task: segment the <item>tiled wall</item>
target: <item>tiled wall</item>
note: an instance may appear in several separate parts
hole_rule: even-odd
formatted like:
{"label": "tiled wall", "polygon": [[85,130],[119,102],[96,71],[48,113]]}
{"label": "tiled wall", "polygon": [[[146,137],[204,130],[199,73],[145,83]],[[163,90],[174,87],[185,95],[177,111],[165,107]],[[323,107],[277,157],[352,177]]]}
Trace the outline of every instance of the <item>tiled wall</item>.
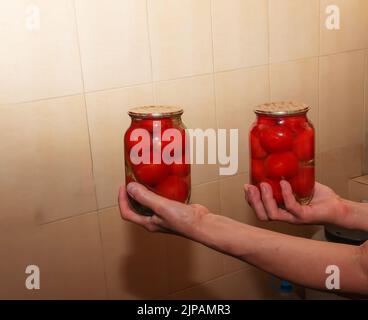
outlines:
{"label": "tiled wall", "polygon": [[[122,134],[130,123],[126,111],[133,106],[156,103],[181,105],[185,108],[184,121],[189,128],[240,128],[240,166],[238,176],[219,178],[217,165],[193,167],[193,201],[206,205],[214,212],[255,225],[255,218],[243,199],[242,185],[248,179],[247,130],[254,118],[251,108],[264,101],[284,99],[300,100],[313,106],[311,117],[318,131],[318,178],[346,197],[348,190],[347,178],[362,174],[362,146],[364,139],[364,92],[368,97],[368,0],[69,0],[1,0],[0,5],[0,179],[0,297],[41,298],[266,298],[272,295],[271,278],[263,272],[190,241],[164,235],[151,234],[120,219],[117,207],[117,190],[123,179]],[[330,31],[325,28],[325,9],[328,4],[337,4],[341,11],[341,31]],[[36,263],[41,269],[41,291],[25,290],[25,267]],[[309,235],[314,229],[272,224],[265,227],[299,235]],[[37,23],[37,7],[40,19]]]}

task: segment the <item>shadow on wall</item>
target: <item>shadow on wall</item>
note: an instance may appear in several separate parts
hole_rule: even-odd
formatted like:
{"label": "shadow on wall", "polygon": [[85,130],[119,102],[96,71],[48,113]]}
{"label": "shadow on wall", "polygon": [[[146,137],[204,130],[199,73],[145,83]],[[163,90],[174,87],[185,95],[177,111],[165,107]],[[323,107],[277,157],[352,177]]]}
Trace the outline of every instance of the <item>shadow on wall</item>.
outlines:
{"label": "shadow on wall", "polygon": [[[193,279],[193,273],[195,273],[195,258],[192,254],[193,246],[191,240],[179,239],[175,236],[171,235],[155,233],[150,233],[141,227],[130,224],[126,229],[128,233],[126,238],[128,243],[129,252],[120,256],[120,277],[119,291],[125,291],[129,298],[142,299],[170,299],[170,295],[176,290],[172,288],[172,281],[186,284],[185,288],[197,286],[201,283]],[[204,288],[196,287],[196,295],[207,299],[216,299],[216,297],[209,291]],[[177,251],[169,256],[168,249],[168,242],[178,240],[183,241]],[[170,259],[177,259],[183,263],[178,267],[172,268]]]}

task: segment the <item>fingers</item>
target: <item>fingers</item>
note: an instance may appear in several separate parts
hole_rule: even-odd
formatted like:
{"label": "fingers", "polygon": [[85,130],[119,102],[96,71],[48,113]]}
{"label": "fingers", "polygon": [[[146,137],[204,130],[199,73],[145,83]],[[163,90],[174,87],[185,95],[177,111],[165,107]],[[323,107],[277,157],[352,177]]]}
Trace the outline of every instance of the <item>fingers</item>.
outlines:
{"label": "fingers", "polygon": [[290,212],[298,216],[302,214],[303,210],[302,206],[296,200],[294,195],[290,184],[286,181],[281,181],[280,183],[285,206],[286,209]]}
{"label": "fingers", "polygon": [[151,209],[159,215],[163,215],[168,212],[169,208],[171,208],[175,203],[175,202],[167,199],[156,194],[148,189],[142,185],[134,182],[130,182],[127,187],[127,191],[131,197],[133,197],[136,201],[145,206]]}
{"label": "fingers", "polygon": [[273,196],[272,187],[267,183],[262,183],[260,184],[262,200],[267,213],[268,217],[273,220],[277,219],[278,213],[278,209],[279,209],[275,200]]}
{"label": "fingers", "polygon": [[161,226],[161,219],[156,216],[151,217],[140,215],[136,213],[131,209],[127,195],[125,186],[121,186],[119,192],[119,196],[118,201],[121,215],[123,219],[137,224],[142,226],[148,230],[154,232],[160,231],[161,232],[166,232]]}
{"label": "fingers", "polygon": [[119,206],[122,217],[122,218],[133,222],[142,225],[146,224],[148,221],[148,217],[141,215],[136,214],[131,208],[129,202],[127,195],[125,186],[121,186],[119,192]]}
{"label": "fingers", "polygon": [[255,212],[258,219],[262,221],[267,221],[268,217],[262,202],[258,188],[252,185],[246,185],[244,186],[247,202],[251,205]]}
{"label": "fingers", "polygon": [[269,184],[265,183],[262,189],[260,193],[258,188],[252,185],[245,184],[244,188],[246,192],[246,198],[247,200],[254,210],[258,219],[262,221],[272,220],[276,221],[280,221],[292,223],[297,223],[297,219],[290,213],[282,209],[278,208],[276,202],[273,198],[272,189]]}

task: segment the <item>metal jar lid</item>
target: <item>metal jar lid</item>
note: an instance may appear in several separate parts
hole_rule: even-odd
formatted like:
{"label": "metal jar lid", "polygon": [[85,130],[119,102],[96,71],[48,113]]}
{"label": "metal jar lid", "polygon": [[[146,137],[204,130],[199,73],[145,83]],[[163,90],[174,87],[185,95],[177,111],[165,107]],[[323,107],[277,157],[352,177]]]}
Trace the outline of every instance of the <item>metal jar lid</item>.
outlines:
{"label": "metal jar lid", "polygon": [[305,113],[309,111],[310,107],[307,105],[303,103],[299,103],[291,101],[281,101],[279,102],[271,102],[260,105],[255,108],[254,111],[256,114],[265,115],[283,116],[288,115],[295,115]]}
{"label": "metal jar lid", "polygon": [[182,115],[183,113],[183,109],[175,106],[152,105],[150,106],[145,106],[137,107],[133,108],[128,111],[129,116],[133,118],[148,119],[146,118],[153,119],[168,118]]}

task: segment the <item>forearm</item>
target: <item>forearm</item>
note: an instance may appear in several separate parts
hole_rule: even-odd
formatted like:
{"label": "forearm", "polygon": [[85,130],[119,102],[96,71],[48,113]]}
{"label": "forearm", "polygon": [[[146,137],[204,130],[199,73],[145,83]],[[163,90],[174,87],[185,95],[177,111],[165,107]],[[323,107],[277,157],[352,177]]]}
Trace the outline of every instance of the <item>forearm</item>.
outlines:
{"label": "forearm", "polygon": [[332,265],[338,266],[340,270],[340,284],[342,292],[350,292],[364,294],[368,294],[368,279],[366,271],[363,266],[362,251],[360,247],[349,246],[317,241],[289,236],[254,227],[240,223],[222,216],[209,214],[203,218],[197,231],[192,235],[193,239],[217,250],[236,257],[275,275],[307,287],[326,290],[325,283],[327,277],[326,270],[327,266]]}
{"label": "forearm", "polygon": [[345,213],[338,217],[334,224],[349,229],[357,230],[368,231],[368,203],[360,203],[347,200],[342,200],[345,208]]}

